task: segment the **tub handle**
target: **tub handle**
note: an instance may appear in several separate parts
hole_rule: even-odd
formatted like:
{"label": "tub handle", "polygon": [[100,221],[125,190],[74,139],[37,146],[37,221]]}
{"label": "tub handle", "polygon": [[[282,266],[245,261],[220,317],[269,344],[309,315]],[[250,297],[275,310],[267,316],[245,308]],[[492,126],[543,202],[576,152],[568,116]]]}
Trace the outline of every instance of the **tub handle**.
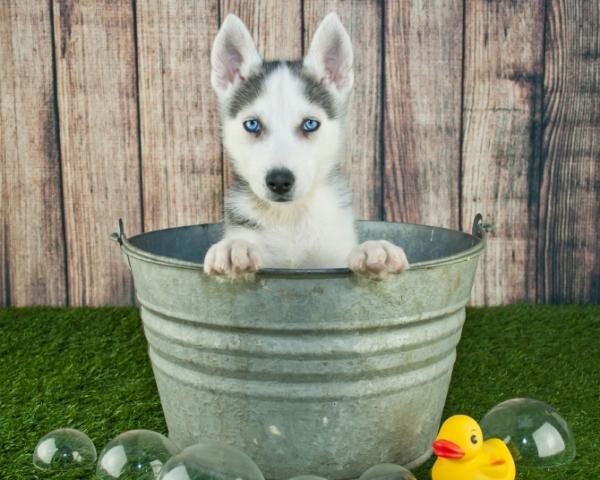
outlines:
{"label": "tub handle", "polygon": [[477,237],[483,239],[486,231],[483,221],[483,217],[481,213],[477,213],[473,221],[472,228],[472,235]]}
{"label": "tub handle", "polygon": [[472,235],[485,240],[486,233],[494,233],[494,223],[483,223],[483,217],[481,213],[477,213],[473,221],[472,228]]}
{"label": "tub handle", "polygon": [[110,239],[118,243],[124,258],[126,258],[128,267],[131,272],[132,270],[130,259],[128,254],[124,251],[122,247],[123,247],[124,239],[127,239],[124,231],[123,220],[119,217],[118,224],[118,231],[110,234]]}
{"label": "tub handle", "polygon": [[116,242],[121,246],[123,245],[123,241],[126,237],[124,230],[123,221],[120,217],[118,223],[118,232],[114,232],[110,234],[110,239]]}

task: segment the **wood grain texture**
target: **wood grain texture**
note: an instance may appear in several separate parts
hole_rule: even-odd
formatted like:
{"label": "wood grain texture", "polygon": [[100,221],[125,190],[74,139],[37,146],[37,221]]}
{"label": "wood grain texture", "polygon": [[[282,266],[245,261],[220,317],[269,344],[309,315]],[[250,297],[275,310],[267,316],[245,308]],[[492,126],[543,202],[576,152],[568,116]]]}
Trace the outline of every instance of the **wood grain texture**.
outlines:
{"label": "wood grain texture", "polygon": [[5,226],[7,225],[5,211],[5,201],[3,200],[3,196],[6,191],[3,181],[5,177],[2,167],[0,163],[0,213],[2,220],[0,223],[0,286],[0,308],[5,307],[10,305],[9,296],[8,261],[7,248],[7,242],[5,230]]}
{"label": "wood grain texture", "polygon": [[251,1],[245,0],[220,0],[221,22],[230,13],[237,15],[245,24],[251,33],[261,56],[264,60],[285,59],[299,59],[302,53],[301,14],[301,0],[255,0]]}
{"label": "wood grain texture", "polygon": [[[298,59],[302,56],[301,0],[255,0],[251,1],[245,0],[220,0],[220,18],[222,22],[230,12],[237,15],[245,24],[252,35],[258,50],[263,60],[285,59]],[[226,189],[230,186],[233,180],[233,173],[230,166],[231,160],[227,152],[223,148],[224,184]]]}
{"label": "wood grain texture", "polygon": [[[6,178],[6,170],[5,166],[7,162],[4,156],[2,147],[2,153],[0,165],[0,308],[5,307],[10,305],[10,284],[8,268],[9,257],[8,254],[6,229],[8,229],[8,211],[6,198],[8,193]],[[0,131],[0,144],[3,144],[3,127]],[[5,36],[0,32],[1,39]],[[4,24],[0,28],[4,28]],[[0,107],[2,105],[0,99]]]}
{"label": "wood grain texture", "polygon": [[385,2],[384,39],[385,62],[384,135],[384,204],[386,220],[420,223],[457,228],[459,224],[460,135],[463,14],[462,2],[443,0],[436,2],[420,0],[412,2]]}
{"label": "wood grain texture", "polygon": [[539,178],[543,68],[544,0],[525,2],[490,2],[483,0],[474,0],[466,3],[464,77],[462,207],[463,229],[470,230],[475,213],[482,213],[485,222],[493,225],[492,231],[488,232],[486,252],[481,259],[472,295],[472,303],[478,305],[534,301],[536,296],[536,254],[535,233],[537,222],[537,210],[532,202],[539,194]]}
{"label": "wood grain texture", "polygon": [[348,113],[347,148],[343,163],[343,170],[347,177],[353,194],[354,211],[357,218],[364,219],[380,219],[382,183],[381,178],[381,145],[382,51],[381,47],[382,11],[380,3],[373,0],[304,0],[304,21],[305,29],[304,40],[305,50],[308,50],[312,37],[321,20],[331,11],[335,11],[348,31],[354,47],[354,86]]}
{"label": "wood grain texture", "polygon": [[60,182],[60,169],[58,149],[55,101],[53,90],[52,41],[50,8],[47,2],[29,0],[16,2],[0,1],[0,157],[2,181],[1,206],[3,229],[3,248],[7,261],[2,270],[4,302],[14,306],[45,304],[65,304],[67,291],[66,284]]}
{"label": "wood grain texture", "polygon": [[71,305],[124,304],[132,301],[132,286],[129,273],[115,244],[108,239],[108,234],[115,230],[117,219],[123,217],[127,232],[140,232],[141,226],[136,94],[135,40],[132,5],[129,1],[99,2],[92,0],[63,0],[54,2],[55,39],[58,94],[68,259],[68,277]]}
{"label": "wood grain texture", "polygon": [[[10,294],[8,264],[9,260],[7,244],[8,214],[8,191],[6,177],[7,171],[6,166],[8,161],[5,157],[5,139],[8,129],[8,122],[3,121],[4,111],[4,102],[2,102],[3,94],[0,98],[0,132],[0,243],[0,308],[5,307],[10,305]],[[0,17],[0,46],[2,49],[0,53],[2,59],[8,56],[9,46],[12,48],[12,37],[10,43],[6,40],[11,37],[12,26],[9,25],[10,16],[6,12],[2,11],[2,17]],[[0,90],[4,89],[3,85],[7,81],[3,72],[7,72],[11,70],[8,69],[0,71]]]}
{"label": "wood grain texture", "polygon": [[600,3],[596,1],[568,1],[548,0],[547,7],[543,151],[544,159],[539,207],[540,211],[538,250],[540,265],[538,272],[540,288],[537,301],[553,303],[569,303],[600,302],[600,65]]}
{"label": "wood grain texture", "polygon": [[210,50],[218,27],[217,4],[212,0],[151,0],[137,3],[137,23],[141,141],[144,208],[144,230],[151,230],[173,226],[220,221],[222,214],[222,169],[217,100],[210,86]]}

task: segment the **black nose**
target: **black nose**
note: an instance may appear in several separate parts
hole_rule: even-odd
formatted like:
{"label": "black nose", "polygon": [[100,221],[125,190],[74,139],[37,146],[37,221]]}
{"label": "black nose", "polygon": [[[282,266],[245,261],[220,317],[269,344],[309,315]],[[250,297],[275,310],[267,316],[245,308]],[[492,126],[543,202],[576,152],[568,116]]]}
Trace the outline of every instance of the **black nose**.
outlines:
{"label": "black nose", "polygon": [[293,173],[289,169],[285,168],[280,168],[269,171],[266,177],[266,183],[269,189],[273,192],[277,194],[287,194],[292,188],[294,184],[295,179]]}

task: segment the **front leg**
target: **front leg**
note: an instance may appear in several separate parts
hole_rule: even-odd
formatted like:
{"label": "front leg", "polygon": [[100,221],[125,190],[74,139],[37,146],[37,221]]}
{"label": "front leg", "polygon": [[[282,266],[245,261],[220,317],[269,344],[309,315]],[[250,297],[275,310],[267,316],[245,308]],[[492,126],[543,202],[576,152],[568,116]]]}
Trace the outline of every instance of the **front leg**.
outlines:
{"label": "front leg", "polygon": [[233,278],[241,277],[246,274],[258,271],[262,265],[262,261],[260,253],[256,245],[248,241],[241,239],[229,239],[225,238],[210,247],[206,254],[204,261],[204,272],[210,275],[221,275]]}
{"label": "front leg", "polygon": [[348,258],[348,264],[350,269],[354,272],[375,279],[381,279],[389,273],[401,273],[409,268],[409,264],[407,258],[403,249],[385,240],[380,240],[376,241],[367,241],[353,248]]}

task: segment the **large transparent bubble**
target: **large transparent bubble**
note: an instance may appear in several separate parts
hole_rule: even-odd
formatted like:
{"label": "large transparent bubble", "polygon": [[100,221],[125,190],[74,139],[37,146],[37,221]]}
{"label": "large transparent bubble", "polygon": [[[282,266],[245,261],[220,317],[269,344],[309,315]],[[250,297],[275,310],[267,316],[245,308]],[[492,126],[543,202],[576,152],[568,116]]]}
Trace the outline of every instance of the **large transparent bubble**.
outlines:
{"label": "large transparent bubble", "polygon": [[256,464],[245,454],[234,447],[216,442],[203,442],[187,448],[170,460],[164,467],[159,480],[264,480],[262,473]]}
{"label": "large transparent bubble", "polygon": [[73,470],[78,470],[93,469],[97,456],[96,450],[93,443],[86,434],[74,429],[64,428],[52,431],[40,439],[34,451],[33,458],[33,462],[34,466],[42,470],[56,472],[63,472]]}
{"label": "large transparent bubble", "polygon": [[96,473],[99,480],[125,479],[148,480],[155,480],[160,473],[163,466],[173,455],[177,454],[180,450],[173,442],[159,433],[147,430],[132,430],[119,435],[109,442],[99,456]]}
{"label": "large transparent bubble", "polygon": [[416,479],[409,470],[401,466],[394,464],[385,463],[383,464],[376,465],[370,468],[362,474],[359,480],[416,480]]}
{"label": "large transparent bubble", "polygon": [[541,401],[525,398],[516,398],[500,403],[489,411],[480,422],[485,439],[492,438],[499,438],[505,441],[519,467],[552,467],[569,463],[574,459],[576,454],[575,441],[569,426],[560,414],[551,406]]}

